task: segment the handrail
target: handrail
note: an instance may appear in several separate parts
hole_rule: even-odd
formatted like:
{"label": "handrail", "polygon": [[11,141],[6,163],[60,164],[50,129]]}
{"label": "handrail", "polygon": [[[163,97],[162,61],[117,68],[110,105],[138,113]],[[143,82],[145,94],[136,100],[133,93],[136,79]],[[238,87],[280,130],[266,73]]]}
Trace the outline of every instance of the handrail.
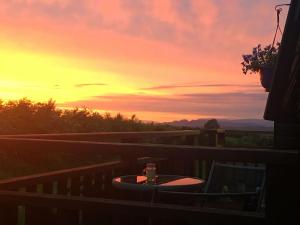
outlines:
{"label": "handrail", "polygon": [[168,137],[185,136],[192,135],[198,135],[202,132],[199,130],[178,130],[174,131],[155,131],[133,132],[101,132],[79,133],[64,133],[42,134],[27,134],[5,135],[0,135],[0,138],[23,138],[44,139],[67,140],[86,140],[84,141],[93,140],[100,140],[114,138],[122,139],[135,138],[145,138]]}
{"label": "handrail", "polygon": [[[89,175],[93,173],[102,172],[113,170],[118,168],[122,168],[128,166],[126,162],[119,160],[115,160],[117,161],[112,161],[103,163],[86,166],[77,167],[68,169],[64,169],[48,172],[41,173],[30,175],[18,177],[11,178],[0,180],[0,190],[7,190],[7,188],[12,189],[19,188],[25,186],[35,185],[41,183],[51,182],[55,180],[64,179],[79,176]],[[137,163],[143,164],[150,161],[158,161],[164,159],[152,159],[148,157],[145,157],[137,159]]]}
{"label": "handrail", "polygon": [[[200,128],[202,129],[183,130],[167,131],[152,131],[130,132],[99,132],[77,133],[60,133],[38,134],[16,134],[0,135],[0,138],[10,137],[15,138],[37,138],[48,139],[71,140],[74,138],[88,138],[92,137],[105,138],[140,138],[169,136],[190,135],[196,135],[205,133],[208,129]],[[227,134],[245,133],[252,134],[273,134],[273,131],[259,130],[255,130],[225,129]]]}
{"label": "handrail", "polygon": [[9,191],[0,191],[0,202],[18,205],[28,205],[37,207],[56,208],[60,208],[74,210],[100,211],[106,213],[111,213],[115,215],[122,214],[128,215],[128,212],[132,212],[141,216],[159,216],[164,215],[173,218],[197,219],[201,218],[201,221],[205,221],[205,224],[221,224],[225,221],[230,221],[230,224],[253,224],[257,225],[261,224],[265,224],[265,215],[261,213],[240,211],[219,209],[204,208],[156,203],[142,202],[122,200],[86,197],[66,196],[43,194],[21,192]]}
{"label": "handrail", "polygon": [[163,191],[158,191],[158,193],[160,193],[172,196],[172,195],[188,197],[192,196],[193,197],[230,197],[247,197],[260,194],[258,193],[260,192],[249,192],[225,193],[211,193],[193,192],[189,192]]}
{"label": "handrail", "polygon": [[0,180],[0,190],[7,190],[8,187],[10,189],[19,188],[26,185],[26,186],[35,185],[39,183],[49,182],[55,180],[62,178],[70,177],[81,176],[83,175],[101,171],[105,171],[118,168],[125,166],[125,163],[120,161],[113,161],[109,162],[87,166],[78,167],[69,169],[66,169],[48,172],[18,177],[11,178],[2,180]]}
{"label": "handrail", "polygon": [[136,158],[141,157],[164,157],[178,159],[187,159],[216,160],[238,162],[252,162],[259,163],[282,164],[296,164],[299,159],[299,153],[295,150],[254,149],[244,148],[215,147],[178,145],[146,144],[118,143],[102,142],[75,141],[61,140],[28,139],[24,138],[0,138],[0,143],[2,151],[15,149],[13,150],[21,149],[24,151],[37,151],[39,152],[52,149],[76,152],[82,152],[83,148],[85,152],[91,152],[105,154],[114,154],[126,156],[131,156]]}

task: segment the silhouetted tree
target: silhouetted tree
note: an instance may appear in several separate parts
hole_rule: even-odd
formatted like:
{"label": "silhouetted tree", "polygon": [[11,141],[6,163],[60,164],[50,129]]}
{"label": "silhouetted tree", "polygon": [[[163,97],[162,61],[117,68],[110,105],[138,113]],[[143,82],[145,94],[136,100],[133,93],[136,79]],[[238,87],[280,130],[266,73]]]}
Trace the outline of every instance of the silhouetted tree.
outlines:
{"label": "silhouetted tree", "polygon": [[74,132],[90,132],[113,131],[140,131],[163,130],[169,130],[180,129],[168,125],[164,125],[153,123],[145,123],[139,120],[136,115],[132,115],[129,119],[125,117],[120,113],[113,117],[110,113],[105,113],[102,116],[99,112],[90,110],[86,108],[81,109],[77,108],[69,109],[58,109],[54,100],[51,99],[47,102],[33,102],[26,98],[18,100],[5,102],[0,99],[0,134],[14,134],[37,133],[51,133]]}
{"label": "silhouetted tree", "polygon": [[209,120],[204,124],[204,128],[207,129],[216,129],[220,128],[220,126],[217,120],[215,119],[211,119]]}

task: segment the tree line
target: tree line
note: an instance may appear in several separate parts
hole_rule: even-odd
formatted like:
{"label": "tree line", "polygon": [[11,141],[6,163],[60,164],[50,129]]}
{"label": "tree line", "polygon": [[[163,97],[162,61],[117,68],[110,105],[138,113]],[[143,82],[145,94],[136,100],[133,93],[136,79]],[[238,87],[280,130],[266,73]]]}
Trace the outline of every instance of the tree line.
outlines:
{"label": "tree line", "polygon": [[138,119],[135,114],[128,118],[119,113],[115,115],[108,113],[101,114],[98,112],[85,108],[81,109],[77,108],[67,109],[61,109],[57,107],[55,101],[51,99],[46,102],[35,102],[25,98],[24,99],[4,101],[0,99],[0,134],[18,134],[43,133],[94,132],[127,131],[158,131],[179,129],[169,125],[153,123],[146,123]]}

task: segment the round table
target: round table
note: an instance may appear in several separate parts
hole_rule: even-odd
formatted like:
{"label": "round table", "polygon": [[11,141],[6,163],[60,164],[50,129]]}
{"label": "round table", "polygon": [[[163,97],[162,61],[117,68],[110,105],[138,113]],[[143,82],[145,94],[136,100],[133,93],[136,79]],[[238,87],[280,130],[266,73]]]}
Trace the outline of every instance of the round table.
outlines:
{"label": "round table", "polygon": [[147,180],[146,176],[138,175],[129,175],[117,177],[112,180],[112,185],[117,188],[120,189],[138,191],[151,191],[155,190],[172,191],[194,191],[199,189],[203,185],[205,181],[202,179],[184,176],[172,175],[157,175],[156,183],[152,184],[147,184]]}

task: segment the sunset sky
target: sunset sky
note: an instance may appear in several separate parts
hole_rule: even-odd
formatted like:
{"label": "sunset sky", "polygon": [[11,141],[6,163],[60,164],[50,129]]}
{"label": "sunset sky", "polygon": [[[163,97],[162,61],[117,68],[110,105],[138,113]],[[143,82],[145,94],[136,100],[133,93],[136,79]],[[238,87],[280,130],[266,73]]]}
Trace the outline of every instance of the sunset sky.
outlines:
{"label": "sunset sky", "polygon": [[[164,121],[183,119],[210,118],[262,118],[267,95],[260,86],[258,75],[243,75],[241,69],[242,54],[250,53],[254,46],[260,43],[264,45],[272,42],[276,24],[276,13],[273,6],[283,2],[278,0],[125,0],[0,0],[0,99],[6,100],[26,97],[35,101],[46,101],[52,97],[60,107],[86,107],[97,110],[123,113],[126,115],[137,114],[138,118],[145,120]],[[281,19],[283,28],[288,8],[284,8]]]}

